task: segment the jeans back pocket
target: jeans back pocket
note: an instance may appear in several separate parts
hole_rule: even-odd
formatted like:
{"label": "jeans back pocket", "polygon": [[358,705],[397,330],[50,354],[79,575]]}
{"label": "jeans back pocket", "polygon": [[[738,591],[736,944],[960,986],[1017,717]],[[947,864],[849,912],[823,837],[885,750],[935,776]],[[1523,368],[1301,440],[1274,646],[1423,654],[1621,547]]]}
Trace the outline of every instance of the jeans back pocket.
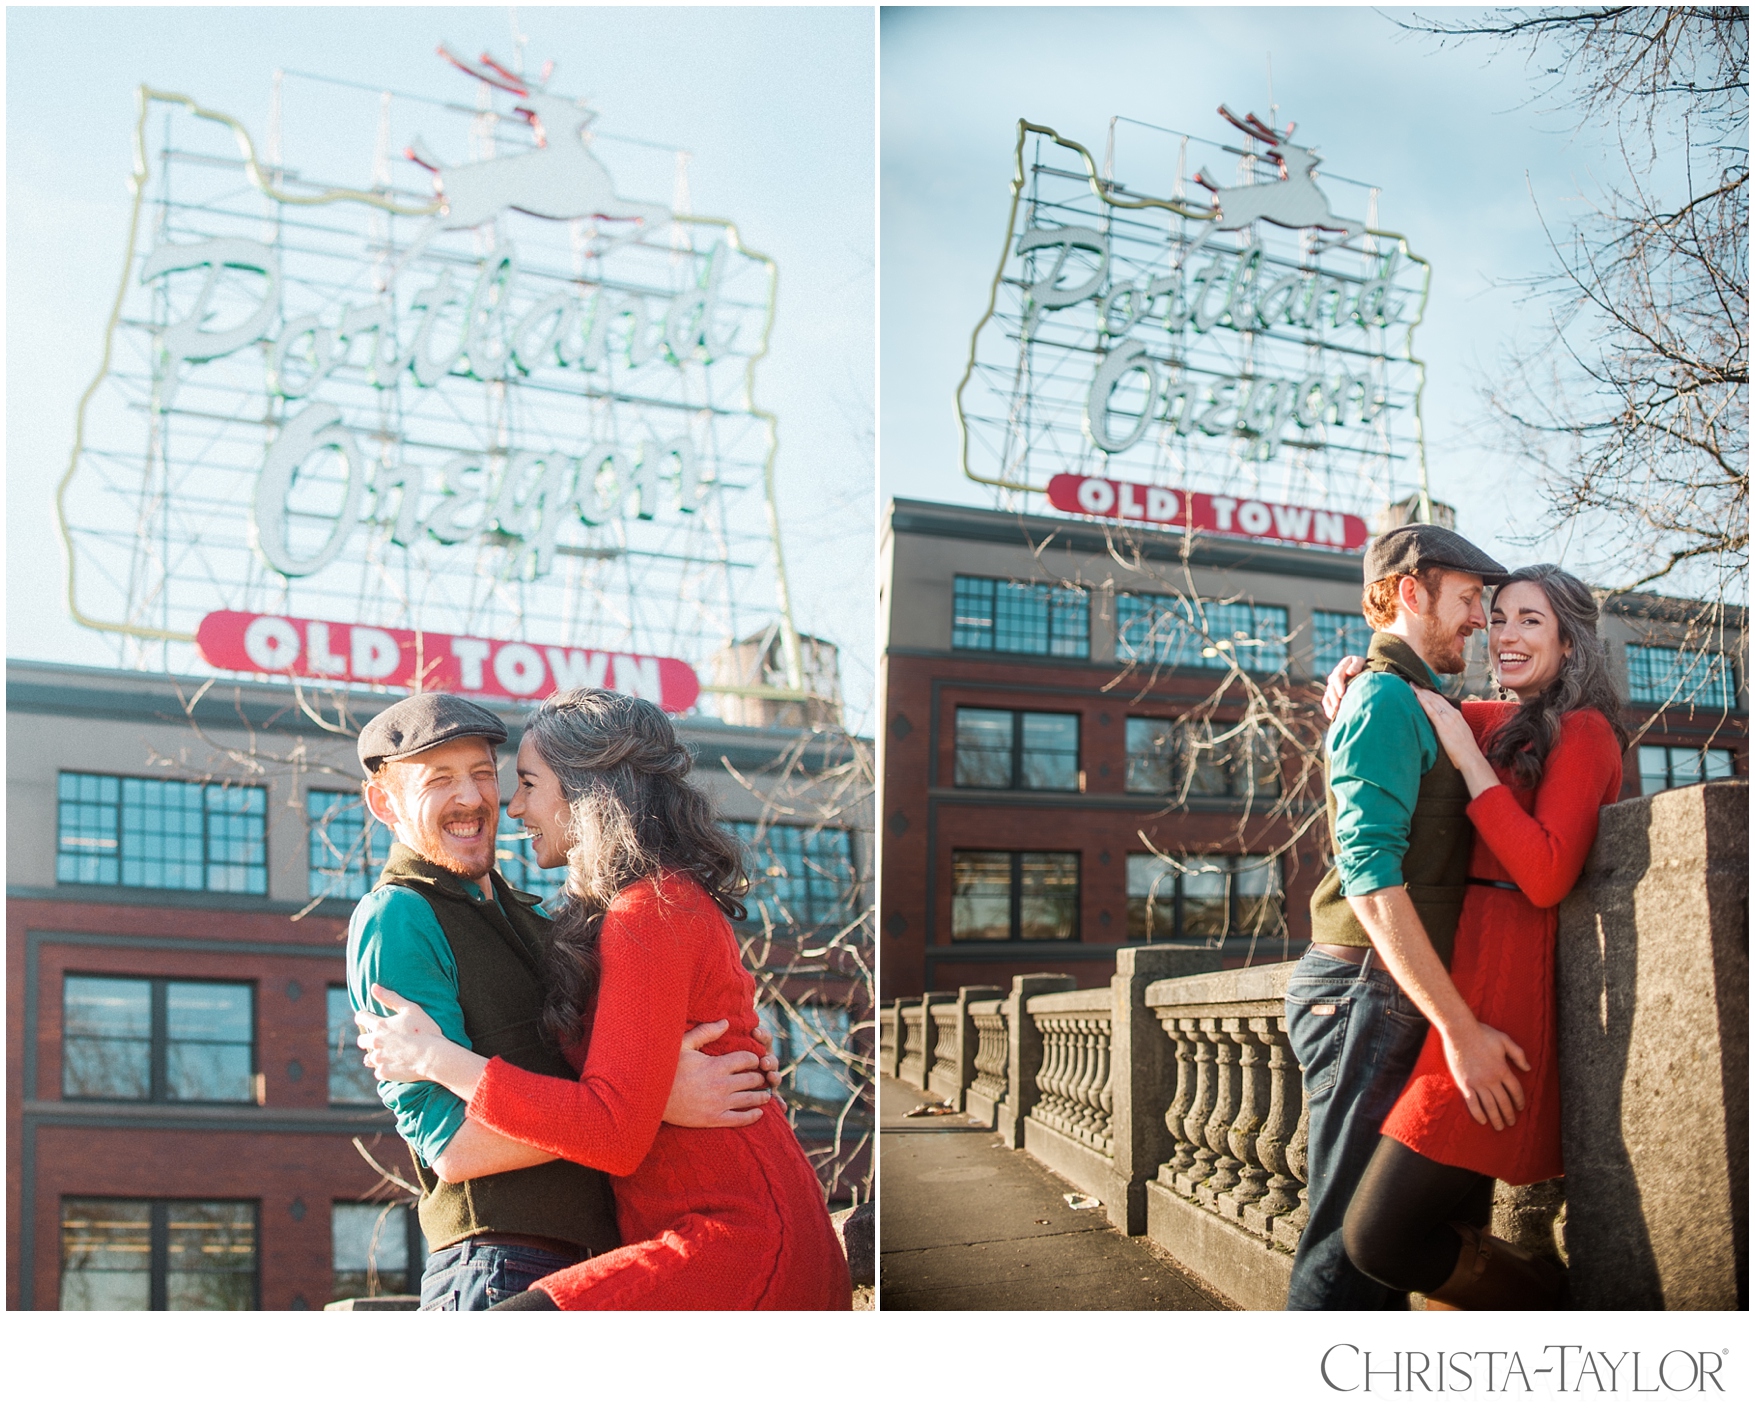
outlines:
{"label": "jeans back pocket", "polygon": [[1313,1097],[1325,1093],[1336,1083],[1341,1056],[1344,1050],[1352,997],[1336,993],[1336,988],[1319,986],[1288,988],[1285,1003],[1290,1047],[1302,1070],[1302,1085],[1306,1094]]}

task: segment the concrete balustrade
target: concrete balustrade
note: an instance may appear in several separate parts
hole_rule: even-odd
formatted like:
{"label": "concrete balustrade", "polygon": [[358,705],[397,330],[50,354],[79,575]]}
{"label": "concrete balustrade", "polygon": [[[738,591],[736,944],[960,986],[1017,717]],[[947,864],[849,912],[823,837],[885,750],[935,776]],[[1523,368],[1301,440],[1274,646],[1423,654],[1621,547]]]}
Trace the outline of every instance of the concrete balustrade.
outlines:
{"label": "concrete balustrade", "polygon": [[[1723,782],[1608,806],[1592,861],[1561,913],[1558,963],[1564,1148],[1569,1179],[1496,1193],[1495,1234],[1570,1265],[1578,1308],[1738,1308],[1747,1304],[1747,783]],[[1073,1187],[1100,1198],[1117,1229],[1147,1236],[1243,1308],[1280,1308],[1305,1217],[1307,1122],[1300,1069],[1287,1043],[1283,996],[1295,963],[1186,976],[1187,948],[1122,949],[1109,988],[1077,990],[1070,975],[1016,975],[1006,996],[983,987],[896,1002],[890,1026],[903,1079],[939,1077],[937,1093],[994,1127],[1008,1146],[1024,1148]]]}

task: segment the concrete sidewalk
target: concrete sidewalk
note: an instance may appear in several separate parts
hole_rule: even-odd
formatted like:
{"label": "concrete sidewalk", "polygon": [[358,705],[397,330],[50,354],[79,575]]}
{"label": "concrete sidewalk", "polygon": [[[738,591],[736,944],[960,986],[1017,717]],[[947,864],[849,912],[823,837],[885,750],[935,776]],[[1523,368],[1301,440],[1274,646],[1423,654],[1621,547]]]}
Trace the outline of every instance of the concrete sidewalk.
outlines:
{"label": "concrete sidewalk", "polygon": [[902,1116],[930,1098],[897,1079],[880,1077],[880,1304],[884,1309],[1125,1309],[1208,1310],[1228,1307],[1144,1238],[1125,1237],[1108,1224],[1103,1208],[1074,1211],[1062,1197],[1071,1186],[1022,1152],[1006,1149],[991,1128],[975,1126],[964,1114],[909,1119]]}

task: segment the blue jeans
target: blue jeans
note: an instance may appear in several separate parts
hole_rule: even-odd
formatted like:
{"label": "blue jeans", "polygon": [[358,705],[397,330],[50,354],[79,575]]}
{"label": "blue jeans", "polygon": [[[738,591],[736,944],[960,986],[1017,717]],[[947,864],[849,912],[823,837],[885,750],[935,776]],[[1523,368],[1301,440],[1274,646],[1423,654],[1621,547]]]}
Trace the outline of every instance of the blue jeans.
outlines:
{"label": "blue jeans", "polygon": [[479,1311],[526,1289],[542,1277],[578,1263],[573,1259],[536,1248],[468,1239],[428,1255],[421,1283],[421,1310]]}
{"label": "blue jeans", "polygon": [[1371,961],[1354,965],[1312,950],[1301,959],[1286,990],[1289,1045],[1302,1067],[1305,1102],[1309,1112],[1307,1157],[1309,1214],[1293,1264],[1287,1309],[1363,1310],[1406,1307],[1405,1297],[1361,1274],[1346,1257],[1342,1231],[1346,1209],[1380,1139],[1380,1129],[1404,1087],[1424,1043],[1428,1023],[1386,970]]}

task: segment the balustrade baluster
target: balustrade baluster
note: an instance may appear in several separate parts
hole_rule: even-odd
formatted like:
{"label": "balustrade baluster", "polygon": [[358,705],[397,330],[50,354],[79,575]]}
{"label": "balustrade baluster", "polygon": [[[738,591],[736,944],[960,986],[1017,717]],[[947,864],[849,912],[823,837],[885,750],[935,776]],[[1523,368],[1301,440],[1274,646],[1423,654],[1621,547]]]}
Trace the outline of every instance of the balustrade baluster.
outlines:
{"label": "balustrade baluster", "polygon": [[977,1075],[973,1088],[987,1099],[996,1100],[1003,1098],[1006,1092],[1007,1052],[1008,1037],[1003,1014],[975,1016],[978,1041],[977,1054],[975,1063]]}
{"label": "balustrade baluster", "polygon": [[1300,1236],[1309,1218],[1307,1153],[1309,1112],[1307,1104],[1301,1104],[1299,1121],[1286,1151],[1287,1165],[1293,1177],[1299,1185],[1297,1206],[1293,1211],[1274,1217],[1272,1233],[1274,1244],[1295,1252]]}
{"label": "balustrade baluster", "polygon": [[1162,1019],[1161,1024],[1174,1043],[1176,1072],[1175,1091],[1165,1115],[1165,1125],[1174,1142],[1174,1153],[1161,1168],[1160,1179],[1174,1186],[1177,1175],[1185,1173],[1192,1164],[1195,1145],[1188,1140],[1185,1125],[1192,1101],[1195,1081],[1194,1046],[1179,1019]]}
{"label": "balustrade baluster", "polygon": [[1065,1064],[1065,1044],[1060,1018],[1056,1016],[1039,1016],[1038,1021],[1043,1043],[1043,1056],[1038,1078],[1038,1087],[1041,1097],[1032,1115],[1039,1121],[1058,1128],[1058,1120],[1064,1108],[1063,1091],[1063,1079]]}
{"label": "balustrade baluster", "polygon": [[1098,1033],[1100,1022],[1092,1019],[1079,1019],[1074,1023],[1079,1052],[1079,1063],[1074,1088],[1075,1110],[1074,1135],[1084,1142],[1092,1145],[1098,1141],[1096,1127],[1098,1116],[1096,1102],[1099,1055]]}
{"label": "balustrade baluster", "polygon": [[1263,1236],[1271,1236],[1274,1218],[1295,1210],[1300,1183],[1292,1177],[1285,1152],[1297,1123],[1292,1114],[1301,1111],[1301,1095],[1297,1067],[1284,1040],[1284,1017],[1261,1017],[1250,1023],[1259,1043],[1266,1049],[1269,1100],[1268,1113],[1255,1139],[1256,1159],[1268,1173],[1265,1196],[1244,1213],[1244,1225]]}
{"label": "balustrade baluster", "polygon": [[1207,1119],[1204,1134],[1207,1146],[1217,1154],[1212,1164],[1213,1172],[1202,1185],[1199,1195],[1203,1205],[1215,1210],[1219,1194],[1235,1186],[1240,1165],[1229,1150],[1229,1128],[1236,1115],[1240,1095],[1237,1079],[1237,1048],[1223,1018],[1215,1018],[1202,1023],[1214,1046],[1217,1087],[1213,1110]]}
{"label": "balustrade baluster", "polygon": [[1187,1134],[1194,1149],[1191,1165],[1175,1179],[1177,1190],[1185,1196],[1195,1197],[1199,1186],[1214,1172],[1217,1153],[1206,1141],[1206,1127],[1213,1110],[1217,1084],[1216,1052],[1202,1020],[1192,1019],[1184,1022],[1195,1042],[1194,1064],[1196,1072],[1196,1089],[1185,1121]]}
{"label": "balustrade baluster", "polygon": [[1264,1093],[1267,1074],[1262,1049],[1253,1026],[1248,1019],[1235,1019],[1226,1023],[1237,1049],[1240,1098],[1236,1115],[1228,1130],[1229,1149],[1240,1164],[1236,1185],[1220,1197],[1219,1212],[1228,1219],[1242,1224],[1246,1210],[1267,1192],[1266,1180],[1268,1173],[1260,1164],[1257,1152],[1257,1138],[1267,1109]]}
{"label": "balustrade baluster", "polygon": [[1114,1043],[1113,1024],[1104,1022],[1100,1035],[1100,1048],[1099,1052],[1101,1083],[1096,1102],[1099,1113],[1098,1144],[1107,1154],[1114,1155],[1113,1053]]}

